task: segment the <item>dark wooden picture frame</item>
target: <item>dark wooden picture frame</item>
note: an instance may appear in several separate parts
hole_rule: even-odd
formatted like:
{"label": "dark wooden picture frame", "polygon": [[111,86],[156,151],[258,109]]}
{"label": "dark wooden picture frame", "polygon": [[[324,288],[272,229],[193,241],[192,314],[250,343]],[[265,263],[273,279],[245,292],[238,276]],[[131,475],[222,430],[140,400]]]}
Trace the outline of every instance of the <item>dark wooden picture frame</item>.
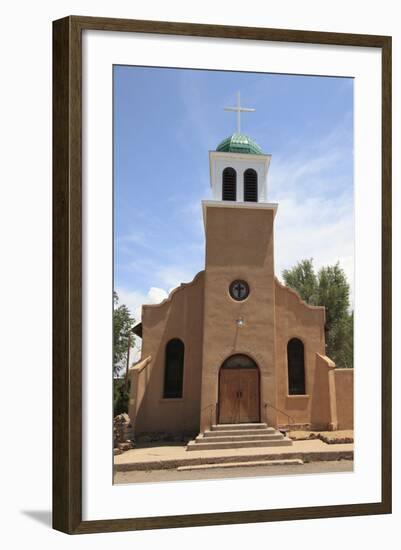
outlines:
{"label": "dark wooden picture frame", "polygon": [[[53,528],[71,534],[276,521],[391,513],[391,37],[275,29],[99,18],[71,16],[53,22]],[[82,115],[82,32],[85,30],[122,31],[126,32],[273,41],[380,48],[382,58],[382,366],[382,496],[379,502],[283,509],[246,511],[173,516],[82,521],[82,233],[81,133]]]}

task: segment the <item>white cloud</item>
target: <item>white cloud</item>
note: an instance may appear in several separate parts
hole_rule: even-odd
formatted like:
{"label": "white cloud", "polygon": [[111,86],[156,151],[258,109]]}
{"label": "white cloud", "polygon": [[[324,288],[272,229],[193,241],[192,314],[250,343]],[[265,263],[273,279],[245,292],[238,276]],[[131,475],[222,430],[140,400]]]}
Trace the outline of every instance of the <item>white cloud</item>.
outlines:
{"label": "white cloud", "polygon": [[165,267],[160,267],[157,271],[157,277],[165,287],[170,288],[175,288],[184,282],[190,282],[196,274],[194,273],[189,273],[186,269],[182,267],[167,266]]}
{"label": "white cloud", "polygon": [[353,298],[353,273],[354,243],[353,210],[339,200],[332,204],[322,199],[314,198],[299,202],[288,197],[284,200],[280,201],[275,224],[275,254],[276,274],[280,277],[283,269],[290,268],[299,261],[306,258],[313,258],[316,270],[325,265],[331,265],[339,261],[347,276],[351,289],[351,302]]}
{"label": "white cloud", "polygon": [[141,318],[141,306],[144,304],[155,304],[161,302],[168,297],[168,293],[164,289],[156,287],[150,287],[147,293],[144,293],[135,291],[131,291],[121,288],[116,289],[119,299],[119,304],[125,304],[129,309],[134,317],[136,322],[140,322]]}
{"label": "white cloud", "polygon": [[354,225],[353,202],[347,194],[341,195],[335,198],[326,199],[320,196],[300,198],[295,198],[292,193],[287,193],[280,201],[275,222],[275,263],[276,275],[280,278],[283,270],[293,267],[298,261],[308,258],[313,258],[316,271],[324,265],[332,265],[338,262],[345,272],[350,286],[350,300],[353,305],[354,287]]}
{"label": "white cloud", "polygon": [[149,303],[156,304],[161,302],[167,298],[168,297],[168,293],[163,289],[156,287],[151,287],[148,292],[147,296],[149,297],[150,301]]}
{"label": "white cloud", "polygon": [[350,286],[350,298],[353,305],[354,287],[354,207],[352,189],[352,174],[343,169],[350,160],[350,136],[347,132],[348,115],[320,142],[309,144],[307,153],[301,146],[299,152],[285,159],[273,158],[269,178],[268,193],[270,201],[278,202],[278,210],[275,222],[275,264],[276,274],[280,279],[283,269],[290,268],[302,259],[313,258],[316,270],[325,265],[332,265],[338,262],[345,272]]}
{"label": "white cloud", "polygon": [[151,256],[139,258],[129,263],[128,266],[131,272],[146,276],[148,280],[150,276],[154,285],[163,289],[168,288],[174,288],[183,283],[192,281],[197,272],[204,267],[202,264],[199,268],[199,260],[203,255],[204,247],[200,247],[199,243],[194,243],[189,240],[188,246],[171,248],[169,252],[169,263],[165,263],[164,258],[156,258]]}

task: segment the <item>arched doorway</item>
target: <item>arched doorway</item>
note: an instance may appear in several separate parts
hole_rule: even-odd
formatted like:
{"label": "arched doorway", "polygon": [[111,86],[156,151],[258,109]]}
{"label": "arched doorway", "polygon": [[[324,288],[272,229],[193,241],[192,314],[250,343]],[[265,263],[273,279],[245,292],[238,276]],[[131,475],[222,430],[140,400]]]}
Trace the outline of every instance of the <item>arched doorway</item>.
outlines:
{"label": "arched doorway", "polygon": [[219,376],[219,399],[218,403],[219,419],[219,423],[227,424],[260,422],[260,382],[259,370],[257,365],[249,356],[238,354],[231,356],[225,360],[220,369]]}

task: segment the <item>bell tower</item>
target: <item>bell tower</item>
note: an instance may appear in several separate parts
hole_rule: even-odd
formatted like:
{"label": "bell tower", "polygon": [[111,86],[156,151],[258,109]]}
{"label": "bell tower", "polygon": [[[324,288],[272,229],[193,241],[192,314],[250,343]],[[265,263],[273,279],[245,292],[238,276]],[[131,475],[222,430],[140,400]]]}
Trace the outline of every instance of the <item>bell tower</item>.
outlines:
{"label": "bell tower", "polygon": [[255,109],[241,107],[239,94],[238,92],[237,107],[226,107],[225,110],[237,112],[237,131],[222,141],[214,151],[209,151],[210,177],[210,183],[212,190],[212,196],[214,200],[221,200],[235,202],[267,202],[267,178],[271,155],[264,154],[259,145],[247,135],[241,133],[241,125],[240,116],[242,112],[254,112]]}
{"label": "bell tower", "polygon": [[[238,107],[228,109],[237,111],[237,132],[222,141],[215,150],[210,152],[210,176],[213,199],[202,202],[206,241],[201,407],[201,432],[214,423],[225,423],[228,409],[233,423],[266,422],[271,426],[277,427],[275,353],[274,237],[274,220],[278,204],[267,203],[267,176],[271,155],[265,154],[256,142],[240,132],[239,119],[241,112],[254,110],[241,108],[238,97]],[[247,370],[242,373],[245,385],[234,391],[232,397],[227,398],[227,385],[222,390],[221,373],[222,365],[234,365],[237,357],[246,357],[240,361],[244,364],[250,360],[256,366],[258,375],[248,372],[253,381],[246,382]]]}

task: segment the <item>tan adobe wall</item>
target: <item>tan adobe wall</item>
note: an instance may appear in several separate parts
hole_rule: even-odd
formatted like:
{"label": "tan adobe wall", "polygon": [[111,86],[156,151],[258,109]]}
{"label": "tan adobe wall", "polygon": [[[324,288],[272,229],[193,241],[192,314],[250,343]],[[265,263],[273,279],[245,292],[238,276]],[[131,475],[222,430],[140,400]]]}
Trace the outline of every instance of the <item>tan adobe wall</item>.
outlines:
{"label": "tan adobe wall", "polygon": [[[138,381],[131,388],[129,415],[134,426],[135,434],[163,432],[171,433],[194,432],[199,431],[200,391],[201,386],[204,274],[202,270],[190,284],[183,284],[172,292],[167,300],[158,305],[143,305],[142,310],[142,358],[152,357],[147,365],[134,378]],[[165,348],[168,341],[173,338],[180,338],[185,344],[184,366],[183,399],[163,399]]]}
{"label": "tan adobe wall", "polygon": [[134,424],[136,424],[136,417],[137,411],[144,398],[146,388],[147,374],[147,369],[152,361],[152,357],[149,355],[134,365],[130,367],[129,372],[130,382],[129,413],[132,435],[135,435],[135,429]]}
{"label": "tan adobe wall", "polygon": [[336,393],[334,371],[335,373],[335,363],[326,356],[317,353],[315,359],[315,368],[313,393],[311,401],[311,414],[310,425],[311,429],[324,430],[337,430],[338,428]]}
{"label": "tan adobe wall", "polygon": [[354,378],[354,369],[335,369],[334,373],[335,376],[337,407],[338,429],[353,429],[353,394],[354,386],[353,382]]}
{"label": "tan adobe wall", "polygon": [[[268,411],[263,407],[264,401],[275,402],[274,316],[274,272],[273,233],[274,207],[258,208],[235,207],[207,204],[205,209],[206,255],[204,333],[203,355],[201,420],[201,431],[209,428],[211,424],[217,421],[215,408],[219,398],[219,372],[222,364],[230,356],[236,354],[245,354],[252,358],[258,366],[260,375],[260,401],[262,405],[260,419],[272,425],[276,425],[276,411],[272,409]],[[250,294],[246,300],[238,302],[229,296],[229,284],[236,279],[244,279],[250,287]],[[241,317],[244,325],[239,327],[235,321]]]}
{"label": "tan adobe wall", "polygon": [[[276,330],[276,369],[277,391],[277,408],[284,412],[278,414],[278,425],[285,425],[291,424],[308,425],[327,424],[330,417],[328,406],[328,382],[327,373],[323,368],[319,367],[320,363],[316,358],[316,354],[325,355],[325,335],[324,331],[325,317],[325,308],[312,306],[305,303],[295,291],[283,285],[275,278],[275,308]],[[303,342],[305,355],[305,377],[306,395],[290,396],[288,390],[287,347],[288,341],[293,338],[298,338]],[[290,420],[286,414],[292,418]]]}

